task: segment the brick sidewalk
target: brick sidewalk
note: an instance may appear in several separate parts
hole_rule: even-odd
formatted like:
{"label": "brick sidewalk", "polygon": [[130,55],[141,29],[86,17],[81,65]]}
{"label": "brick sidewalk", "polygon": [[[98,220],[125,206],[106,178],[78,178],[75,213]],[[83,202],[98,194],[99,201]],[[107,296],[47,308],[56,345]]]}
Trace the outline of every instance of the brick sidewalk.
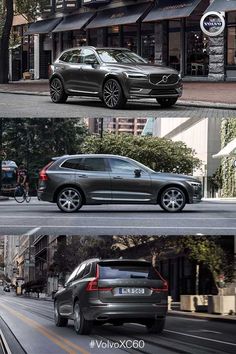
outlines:
{"label": "brick sidewalk", "polygon": [[[181,101],[189,101],[193,102],[196,101],[216,103],[231,104],[236,104],[236,97],[235,93],[236,89],[236,82],[213,83],[205,82],[184,82],[184,91],[182,96]],[[0,92],[8,92],[21,91],[38,94],[48,94],[49,90],[48,85],[48,80],[29,80],[25,81],[14,82],[9,84],[4,85],[0,85]]]}

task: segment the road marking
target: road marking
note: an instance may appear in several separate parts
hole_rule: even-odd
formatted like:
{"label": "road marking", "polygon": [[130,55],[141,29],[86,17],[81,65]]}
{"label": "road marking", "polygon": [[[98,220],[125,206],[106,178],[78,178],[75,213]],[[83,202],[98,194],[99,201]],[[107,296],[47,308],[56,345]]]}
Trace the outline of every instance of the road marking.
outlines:
{"label": "road marking", "polygon": [[222,341],[208,338],[188,334],[179,332],[169,330],[165,330],[163,331],[167,332],[180,335],[194,338],[214,342],[227,345],[234,346],[236,347],[236,343]]}
{"label": "road marking", "polygon": [[189,333],[192,332],[202,332],[209,333],[218,334],[222,334],[222,332],[220,332],[209,330],[204,329],[200,329],[198,330],[194,330],[188,331]]}
{"label": "road marking", "polygon": [[[50,330],[42,325],[39,324],[35,321],[15,310],[0,302],[0,306],[4,308],[15,316],[17,317],[28,325],[33,327],[39,332],[45,336],[49,339],[55,344],[62,348],[66,353],[71,354],[78,354],[78,351],[83,354],[91,354],[83,348],[64,338],[62,338],[54,332]],[[67,347],[69,346],[70,348]]]}
{"label": "road marking", "polygon": [[[104,219],[106,220],[110,218],[110,219],[115,220],[152,220],[153,222],[153,217],[117,217],[114,215],[104,217],[102,216],[88,216],[84,214],[79,215],[75,216],[70,216],[69,213],[66,217],[60,216],[40,216],[26,215],[28,216],[23,215],[13,216],[11,214],[9,214],[4,215],[0,215],[0,219],[4,219],[8,216],[11,220],[14,219],[45,219],[63,219],[67,220],[74,219],[78,220],[83,218],[90,219]],[[186,216],[183,216],[183,218],[175,218],[168,215],[168,218],[163,218],[162,216],[161,220],[165,220],[169,222],[171,220],[176,220],[180,221],[185,220],[185,221],[192,220],[207,220],[216,220],[214,221],[221,220],[227,220],[225,221],[231,220],[231,219],[235,221],[235,217],[220,218],[216,217],[208,218],[202,218],[201,216],[193,218],[186,218]],[[155,219],[158,221],[158,218]]]}

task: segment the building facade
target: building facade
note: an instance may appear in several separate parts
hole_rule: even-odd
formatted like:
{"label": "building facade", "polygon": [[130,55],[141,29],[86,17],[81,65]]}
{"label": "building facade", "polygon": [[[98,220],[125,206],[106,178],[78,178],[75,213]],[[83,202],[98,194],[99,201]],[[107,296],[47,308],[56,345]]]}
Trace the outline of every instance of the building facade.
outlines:
{"label": "building facade", "polygon": [[[186,80],[222,81],[227,80],[236,81],[236,0],[110,0],[50,0],[44,11],[39,17],[38,21],[28,25],[14,26],[13,31],[21,37],[21,46],[16,48],[16,52],[21,61],[18,65],[22,70],[33,70],[35,79],[47,78],[48,72],[48,65],[64,50],[71,47],[86,45],[108,47],[126,47],[139,54],[150,62],[171,66],[178,70]],[[226,24],[222,32],[216,36],[207,35],[201,30],[200,23],[203,14],[210,11],[214,11],[222,13]],[[210,19],[217,26],[223,24]]]}

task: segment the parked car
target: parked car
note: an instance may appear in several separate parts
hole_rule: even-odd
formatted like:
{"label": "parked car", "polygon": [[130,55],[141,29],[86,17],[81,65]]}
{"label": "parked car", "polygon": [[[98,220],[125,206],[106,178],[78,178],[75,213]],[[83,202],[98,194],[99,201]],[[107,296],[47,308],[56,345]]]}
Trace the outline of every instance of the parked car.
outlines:
{"label": "parked car", "polygon": [[149,63],[141,57],[127,49],[123,48],[96,48],[88,47],[74,48],[64,51],[49,69],[49,74],[50,92],[51,98],[54,103],[63,103],[67,101],[68,96],[80,96],[99,97],[104,103],[106,107],[114,109],[123,107],[128,99],[135,98],[155,98],[162,107],[169,107],[175,104],[177,100],[182,94],[182,82],[181,77],[177,71],[171,68]]}
{"label": "parked car", "polygon": [[57,326],[66,326],[69,318],[74,320],[74,327],[77,334],[89,334],[94,324],[112,323],[114,325],[121,325],[126,322],[139,323],[145,325],[150,333],[161,333],[164,327],[167,310],[168,287],[167,283],[158,272],[156,268],[152,267],[151,263],[143,260],[108,260],[90,259],[79,265],[73,272],[67,281],[64,288],[58,291],[55,296],[54,305],[55,322]]}
{"label": "parked car", "polygon": [[115,155],[90,154],[86,155],[69,155],[53,158],[51,162],[40,171],[39,178],[38,196],[39,200],[51,202],[57,204],[61,211],[69,213],[75,212],[80,209],[82,205],[103,204],[159,204],[164,211],[173,212],[178,212],[182,210],[187,203],[196,203],[201,201],[202,193],[202,187],[200,182],[196,179],[190,176],[177,174],[156,172],[140,163],[130,158]]}
{"label": "parked car", "polygon": [[3,289],[5,292],[10,292],[10,286],[9,285],[5,285]]}
{"label": "parked car", "polygon": [[2,180],[2,188],[1,193],[2,191],[2,195],[7,196],[13,197],[16,186],[16,182],[17,176],[16,178],[17,172],[17,166],[15,162],[10,160],[5,160],[3,161],[2,162],[2,176],[1,174]]}

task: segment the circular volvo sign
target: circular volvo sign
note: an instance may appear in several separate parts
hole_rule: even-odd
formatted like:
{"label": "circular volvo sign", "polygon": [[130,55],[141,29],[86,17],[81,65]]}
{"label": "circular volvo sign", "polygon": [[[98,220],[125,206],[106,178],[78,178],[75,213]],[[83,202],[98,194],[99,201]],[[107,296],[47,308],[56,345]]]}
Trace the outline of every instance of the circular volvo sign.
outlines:
{"label": "circular volvo sign", "polygon": [[219,35],[224,31],[225,27],[225,19],[222,13],[212,11],[212,12],[205,13],[201,19],[200,24],[201,29],[203,32],[205,34],[210,37],[214,37]]}

